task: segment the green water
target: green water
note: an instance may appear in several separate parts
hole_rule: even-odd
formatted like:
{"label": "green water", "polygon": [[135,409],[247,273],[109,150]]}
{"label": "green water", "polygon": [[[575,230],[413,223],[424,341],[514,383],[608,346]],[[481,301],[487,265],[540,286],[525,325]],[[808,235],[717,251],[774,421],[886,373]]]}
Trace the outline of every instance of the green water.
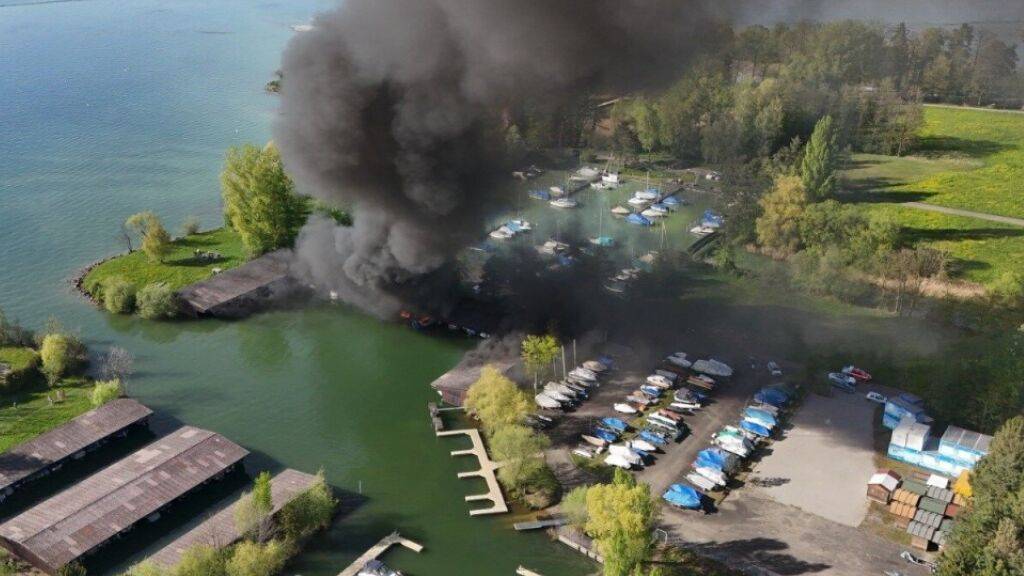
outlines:
{"label": "green water", "polygon": [[[424,404],[435,397],[427,384],[457,361],[469,343],[421,336],[402,326],[386,325],[342,307],[268,313],[245,321],[162,324],[103,314],[76,296],[65,280],[93,260],[119,251],[118,224],[133,212],[152,208],[173,228],[191,213],[211,227],[220,221],[217,176],[224,150],[230,145],[267,140],[277,100],[263,92],[292,28],[332,2],[315,0],[274,3],[239,0],[91,1],[0,7],[0,239],[0,308],[36,328],[52,315],[80,333],[95,354],[120,345],[136,355],[136,371],[129,392],[158,412],[157,429],[183,422],[217,431],[252,451],[248,469],[291,467],[312,472],[321,467],[349,504],[359,503],[297,557],[288,574],[334,575],[378,539],[396,529],[427,546],[421,555],[397,549],[386,558],[409,574],[511,574],[520,562],[546,574],[585,574],[594,566],[539,534],[514,534],[506,519],[470,518],[464,497],[480,487],[455,475],[472,464],[447,455],[460,441],[434,439]],[[161,543],[151,531],[130,542],[140,558]]]}

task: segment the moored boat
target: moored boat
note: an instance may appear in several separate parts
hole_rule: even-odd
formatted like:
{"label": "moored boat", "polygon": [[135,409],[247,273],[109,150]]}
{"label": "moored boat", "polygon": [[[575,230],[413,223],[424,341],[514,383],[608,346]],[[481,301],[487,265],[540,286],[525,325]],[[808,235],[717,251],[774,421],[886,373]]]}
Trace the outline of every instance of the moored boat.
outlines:
{"label": "moored boat", "polygon": [[615,403],[612,408],[617,412],[630,415],[635,414],[639,411],[631,405],[627,403]]}
{"label": "moored boat", "polygon": [[559,199],[552,200],[548,203],[553,207],[563,209],[569,209],[578,207],[578,202],[571,198],[557,198]]}

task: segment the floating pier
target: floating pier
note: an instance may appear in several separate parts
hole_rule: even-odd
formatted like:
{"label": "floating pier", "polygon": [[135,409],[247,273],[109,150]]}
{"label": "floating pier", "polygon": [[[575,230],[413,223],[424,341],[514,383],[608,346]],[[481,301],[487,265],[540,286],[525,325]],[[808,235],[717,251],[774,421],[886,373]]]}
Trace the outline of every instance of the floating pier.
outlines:
{"label": "floating pier", "polygon": [[520,565],[516,571],[517,576],[543,576],[538,573],[528,569]]}
{"label": "floating pier", "polygon": [[458,478],[480,477],[484,479],[488,487],[488,492],[484,494],[466,496],[464,501],[471,502],[489,500],[493,503],[490,508],[473,509],[469,511],[470,516],[498,514],[505,513],[509,510],[496,477],[495,472],[501,465],[490,460],[479,432],[475,429],[460,429],[462,430],[440,431],[436,432],[437,437],[451,436],[464,434],[471,438],[474,447],[467,450],[459,450],[450,452],[452,456],[458,456],[471,455],[476,456],[481,466],[479,470],[459,473]]}
{"label": "floating pier", "polygon": [[359,572],[367,562],[378,558],[394,545],[400,545],[419,554],[423,550],[423,546],[411,540],[404,538],[396,531],[382,539],[341,572],[337,576],[357,576]]}
{"label": "floating pier", "polygon": [[567,517],[562,516],[546,518],[539,518],[533,521],[527,521],[515,523],[513,526],[516,531],[524,531],[548,528],[559,527],[568,524],[569,521]]}

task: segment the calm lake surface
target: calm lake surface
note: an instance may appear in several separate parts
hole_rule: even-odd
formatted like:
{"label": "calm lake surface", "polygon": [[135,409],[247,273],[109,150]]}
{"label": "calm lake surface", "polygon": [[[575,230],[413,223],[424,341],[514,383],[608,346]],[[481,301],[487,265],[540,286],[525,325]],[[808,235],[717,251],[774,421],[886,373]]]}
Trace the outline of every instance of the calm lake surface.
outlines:
{"label": "calm lake surface", "polygon": [[411,574],[511,574],[520,562],[545,574],[571,575],[592,572],[595,567],[540,535],[514,534],[505,519],[470,519],[463,498],[481,486],[455,478],[456,472],[472,467],[470,461],[450,459],[448,452],[461,447],[459,441],[437,441],[431,433],[424,404],[435,397],[426,384],[455,363],[470,343],[421,336],[401,326],[387,325],[340,307],[264,314],[246,321],[160,324],[100,313],[72,292],[66,280],[89,262],[122,250],[116,231],[126,216],[146,208],[156,211],[173,230],[190,214],[212,227],[221,222],[217,176],[224,151],[230,145],[268,140],[276,102],[262,87],[272,76],[292,29],[331,2],[304,0],[286,2],[107,0],[9,6],[0,1],[0,305],[9,315],[38,328],[51,314],[81,333],[95,352],[122,345],[137,357],[130,392],[157,411],[164,426],[183,422],[215,430],[252,451],[249,469],[292,467],[311,472],[323,467],[330,482],[362,504],[338,521],[289,567],[289,573],[315,576],[336,574],[377,539],[395,529],[426,545],[423,555],[396,549],[386,559]]}

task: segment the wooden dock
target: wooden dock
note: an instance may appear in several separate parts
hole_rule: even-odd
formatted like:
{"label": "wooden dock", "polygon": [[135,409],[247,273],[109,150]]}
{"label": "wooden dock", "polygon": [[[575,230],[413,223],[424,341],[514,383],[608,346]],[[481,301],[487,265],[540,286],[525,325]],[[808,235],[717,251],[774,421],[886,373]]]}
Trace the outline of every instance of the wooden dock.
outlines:
{"label": "wooden dock", "polygon": [[378,558],[394,545],[400,545],[419,554],[423,550],[423,546],[411,540],[404,538],[396,531],[382,539],[341,572],[337,576],[356,576],[366,563],[370,561]]}
{"label": "wooden dock", "polygon": [[468,513],[472,516],[507,513],[509,510],[494,472],[501,466],[489,458],[479,431],[475,429],[460,429],[462,430],[440,431],[435,433],[439,437],[464,434],[471,438],[474,447],[467,450],[459,450],[450,452],[452,456],[458,456],[471,455],[476,456],[481,466],[479,470],[459,473],[458,478],[480,477],[484,479],[488,487],[488,492],[484,494],[466,496],[464,501],[471,502],[486,500],[492,501],[492,506],[488,508],[473,509]]}
{"label": "wooden dock", "polygon": [[515,523],[513,526],[516,531],[523,531],[562,526],[568,524],[569,521],[567,517],[562,516],[552,518],[540,519]]}
{"label": "wooden dock", "polygon": [[520,565],[515,572],[519,576],[542,576],[538,573],[524,567]]}

